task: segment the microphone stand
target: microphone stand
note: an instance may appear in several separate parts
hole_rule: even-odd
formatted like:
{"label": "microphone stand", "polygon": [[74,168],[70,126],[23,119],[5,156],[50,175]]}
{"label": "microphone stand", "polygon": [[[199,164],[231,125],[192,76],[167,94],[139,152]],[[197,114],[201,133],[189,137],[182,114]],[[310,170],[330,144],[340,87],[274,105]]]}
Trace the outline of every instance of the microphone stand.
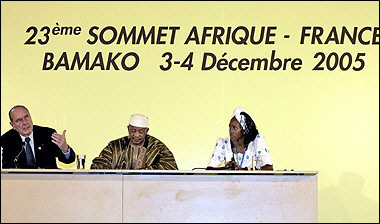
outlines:
{"label": "microphone stand", "polygon": [[234,152],[233,155],[231,162],[231,170],[235,170],[235,165]]}
{"label": "microphone stand", "polygon": [[21,154],[25,147],[24,148],[24,144],[23,143],[22,148],[21,150],[15,158],[14,160],[15,168],[18,168],[18,161]]}

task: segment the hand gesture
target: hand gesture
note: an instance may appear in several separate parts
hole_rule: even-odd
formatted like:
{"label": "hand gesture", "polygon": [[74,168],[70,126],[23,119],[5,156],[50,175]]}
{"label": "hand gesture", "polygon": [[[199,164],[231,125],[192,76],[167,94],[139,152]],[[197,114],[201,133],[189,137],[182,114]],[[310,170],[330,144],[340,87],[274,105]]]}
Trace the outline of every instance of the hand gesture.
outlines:
{"label": "hand gesture", "polygon": [[65,129],[62,133],[62,135],[57,133],[58,132],[54,132],[51,137],[52,137],[52,142],[58,146],[62,151],[66,153],[67,152],[68,152],[69,147],[66,141],[66,138],[65,133],[66,135],[66,131]]}

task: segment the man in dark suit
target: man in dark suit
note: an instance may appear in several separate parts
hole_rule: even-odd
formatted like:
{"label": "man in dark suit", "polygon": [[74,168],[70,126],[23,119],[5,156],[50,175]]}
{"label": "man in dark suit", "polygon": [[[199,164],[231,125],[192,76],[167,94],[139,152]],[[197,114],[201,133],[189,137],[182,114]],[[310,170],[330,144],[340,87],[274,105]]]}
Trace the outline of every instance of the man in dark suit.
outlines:
{"label": "man in dark suit", "polygon": [[75,151],[66,143],[66,130],[64,130],[62,134],[58,134],[55,130],[51,128],[34,125],[28,109],[24,106],[18,105],[12,108],[9,112],[10,124],[13,128],[1,136],[1,146],[3,150],[2,168],[26,168],[28,169],[43,168],[57,169],[56,157],[62,162],[68,164],[75,161]]}

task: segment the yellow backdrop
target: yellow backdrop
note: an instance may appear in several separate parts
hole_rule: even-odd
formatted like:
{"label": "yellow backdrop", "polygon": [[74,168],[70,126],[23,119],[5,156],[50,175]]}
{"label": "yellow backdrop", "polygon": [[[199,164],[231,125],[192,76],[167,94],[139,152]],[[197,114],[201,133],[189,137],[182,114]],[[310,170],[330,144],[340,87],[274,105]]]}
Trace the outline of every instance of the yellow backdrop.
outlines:
{"label": "yellow backdrop", "polygon": [[[242,107],[249,112],[255,121],[260,133],[265,136],[276,170],[319,171],[319,222],[379,222],[379,53],[378,36],[376,45],[351,44],[347,39],[344,44],[310,44],[310,36],[303,45],[299,43],[302,26],[323,27],[327,35],[334,26],[339,30],[344,26],[348,29],[379,26],[379,1],[301,2],[297,1],[251,2],[216,2],[160,2],[121,2],[20,2],[1,1],[1,134],[10,129],[8,111],[13,105],[22,104],[28,107],[35,124],[52,127],[61,133],[66,129],[68,142],[76,152],[88,155],[86,169],[109,141],[127,135],[126,125],[132,113],[142,113],[150,117],[150,134],[160,139],[171,149],[181,171],[208,165],[217,137],[228,137],[228,122],[235,107]],[[45,52],[53,52],[56,58],[65,52],[72,58],[74,52],[95,54],[102,51],[105,58],[109,52],[136,52],[140,58],[139,66],[133,71],[116,70],[102,71],[98,67],[93,70],[42,70]],[[85,41],[91,38],[87,31],[93,26],[121,28],[163,26],[178,26],[174,44],[97,44],[91,45]],[[230,44],[212,44],[209,36],[205,44],[184,43],[193,25],[197,27],[200,35],[203,27],[263,27],[276,26],[275,44],[244,45]],[[277,71],[261,70],[246,71],[216,70],[201,71],[202,53],[211,51],[220,59],[223,53],[228,53],[224,58],[270,58],[271,50],[276,50],[276,58],[302,58],[302,69],[296,71],[289,68]],[[339,56],[348,51],[355,58],[358,53],[365,53],[365,67],[359,72],[341,69],[317,71],[311,71],[319,60],[313,56],[319,51],[328,54],[335,51]],[[81,27],[81,35],[51,35],[48,44],[24,45],[31,34],[25,31],[31,26],[52,28],[68,26]],[[163,52],[171,52],[175,60],[183,61],[190,52],[194,52],[193,67],[190,71],[175,64],[169,71],[162,71],[158,65],[165,65]],[[75,169],[75,164],[67,165],[59,163],[60,168]],[[38,32],[34,40],[43,39],[43,32]],[[364,39],[369,40],[372,33],[365,31]]]}

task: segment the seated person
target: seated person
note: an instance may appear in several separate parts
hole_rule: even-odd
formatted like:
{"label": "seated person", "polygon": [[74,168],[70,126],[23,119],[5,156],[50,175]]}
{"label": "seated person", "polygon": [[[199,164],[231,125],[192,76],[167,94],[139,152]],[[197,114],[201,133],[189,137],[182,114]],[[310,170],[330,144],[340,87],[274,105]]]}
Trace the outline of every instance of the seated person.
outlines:
{"label": "seated person", "polygon": [[[248,113],[239,107],[235,109],[229,124],[229,138],[218,138],[215,148],[206,170],[223,169],[244,170],[253,169],[255,159],[256,157],[261,162],[255,163],[255,170],[273,170],[273,164],[270,156],[269,151],[266,147],[265,138],[258,131],[254,122]],[[224,166],[220,167],[225,162]]]}
{"label": "seated person", "polygon": [[121,169],[136,170],[140,169],[147,170],[178,170],[177,164],[171,151],[166,146],[166,145],[156,138],[147,134],[149,130],[148,125],[148,117],[141,114],[133,114],[130,118],[128,129],[129,135],[112,141],[101,151],[99,156],[93,159],[91,169]]}
{"label": "seated person", "polygon": [[67,130],[64,130],[62,134],[58,134],[55,129],[34,125],[30,114],[27,108],[21,105],[15,105],[9,112],[10,124],[13,128],[1,136],[1,146],[3,150],[2,168],[25,168],[29,169],[44,168],[57,169],[56,157],[62,162],[68,164],[75,161],[75,152],[67,143],[65,134]]}

